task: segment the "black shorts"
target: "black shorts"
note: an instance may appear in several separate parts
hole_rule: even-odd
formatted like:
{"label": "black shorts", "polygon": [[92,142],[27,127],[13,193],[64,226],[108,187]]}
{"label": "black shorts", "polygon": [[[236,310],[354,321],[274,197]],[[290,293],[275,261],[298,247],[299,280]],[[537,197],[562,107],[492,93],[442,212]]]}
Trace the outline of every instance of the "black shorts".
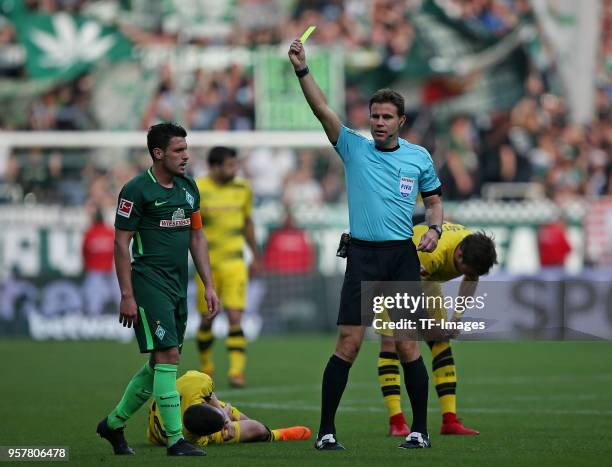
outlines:
{"label": "black shorts", "polygon": [[339,313],[337,323],[339,325],[356,325],[371,326],[373,316],[362,309],[362,281],[377,282],[404,281],[420,282],[420,263],[414,243],[410,240],[377,242],[363,241],[352,237],[348,251],[346,271],[342,288]]}

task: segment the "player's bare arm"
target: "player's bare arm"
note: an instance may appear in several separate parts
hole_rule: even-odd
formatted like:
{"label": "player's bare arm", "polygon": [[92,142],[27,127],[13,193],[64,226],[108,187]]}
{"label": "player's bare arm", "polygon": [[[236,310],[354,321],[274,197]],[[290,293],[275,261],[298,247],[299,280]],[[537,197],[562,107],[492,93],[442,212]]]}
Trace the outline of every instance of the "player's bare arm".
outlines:
{"label": "player's bare arm", "polygon": [[210,312],[207,318],[210,319],[214,318],[220,311],[220,303],[214,288],[211,274],[208,250],[208,243],[202,229],[192,229],[190,232],[190,242],[189,249],[197,271],[201,278],[205,286],[206,301]]}
{"label": "player's bare arm", "polygon": [[[334,111],[328,105],[325,96],[311,74],[312,73],[308,73],[299,79],[300,85],[307,101],[316,118],[320,121],[329,140],[334,145],[337,143],[341,127],[341,121]],[[306,69],[307,65],[304,47],[298,38],[291,45],[288,54],[291,62],[296,72]]]}
{"label": "player's bare arm", "polygon": [[258,274],[261,264],[261,260],[257,245],[255,234],[254,223],[250,215],[245,218],[245,229],[244,233],[246,242],[253,256],[253,261],[251,265],[251,269],[254,274]]}
{"label": "player's bare arm", "polygon": [[[426,209],[426,221],[428,225],[436,225],[441,226],[443,222],[443,209],[440,195],[433,195],[422,198]],[[427,252],[431,252],[435,250],[439,239],[439,235],[434,229],[429,229],[422,237],[416,250]]]}
{"label": "player's bare arm", "polygon": [[478,284],[479,278],[477,275],[464,275],[462,281],[459,286],[458,295],[464,297],[474,297]]}
{"label": "player's bare arm", "polygon": [[137,324],[137,306],[134,296],[131,278],[131,259],[129,247],[135,231],[130,231],[115,229],[114,249],[115,267],[121,293],[121,297],[119,310],[120,312],[119,321],[126,327],[130,328]]}
{"label": "player's bare arm", "polygon": [[[459,287],[458,292],[458,296],[466,298],[469,297],[474,297],[477,289],[479,279],[479,275],[464,275]],[[459,321],[461,317],[461,313],[454,312],[453,320]]]}
{"label": "player's bare arm", "polygon": [[226,441],[234,437],[235,433],[235,428],[232,424],[232,422],[235,418],[233,413],[231,409],[231,405],[228,403],[223,407],[213,392],[208,400],[208,404],[220,410],[224,417],[224,426],[222,430],[223,438]]}
{"label": "player's bare arm", "polygon": [[[458,296],[463,297],[472,297],[475,295],[478,284],[479,279],[478,275],[464,275],[459,287],[458,292]],[[461,332],[460,329],[456,329],[449,331],[448,338],[454,338],[458,337]],[[451,320],[457,322],[461,321],[462,314],[455,311]]]}
{"label": "player's bare arm", "polygon": [[215,393],[213,392],[207,402],[207,403],[216,408],[220,410],[224,415],[226,422],[236,420],[231,409],[231,404],[226,403],[225,407],[222,406]]}

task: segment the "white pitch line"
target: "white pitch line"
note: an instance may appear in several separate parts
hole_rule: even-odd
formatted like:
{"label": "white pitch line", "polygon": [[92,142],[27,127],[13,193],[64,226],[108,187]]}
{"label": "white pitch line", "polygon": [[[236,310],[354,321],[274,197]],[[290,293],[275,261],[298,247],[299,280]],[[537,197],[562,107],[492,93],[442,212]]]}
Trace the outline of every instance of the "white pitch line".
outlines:
{"label": "white pitch line", "polygon": [[[612,400],[612,395],[591,393],[592,394],[581,394],[577,395],[568,393],[556,394],[549,395],[545,394],[539,395],[525,395],[521,394],[507,395],[502,395],[490,397],[490,395],[480,396],[467,396],[461,395],[460,399],[462,403],[480,403],[484,401],[491,402],[497,402],[500,398],[505,401],[522,402],[561,401],[575,401],[580,400],[589,401],[593,400],[600,401],[608,401]],[[369,405],[372,401],[365,399],[361,399],[351,400],[349,397],[346,402],[353,405]]]}
{"label": "white pitch line", "polygon": [[[290,404],[286,404],[269,402],[258,402],[236,401],[231,404],[238,408],[245,407],[261,409],[314,412],[320,412],[320,406],[310,405],[297,400]],[[577,410],[546,410],[530,409],[530,413],[536,413],[546,415],[612,415],[612,410],[579,409]],[[464,408],[460,409],[462,413],[504,414],[525,414],[524,410],[520,409],[498,409],[476,408]],[[358,407],[347,404],[341,404],[338,410],[341,412],[363,412],[386,413],[386,409],[379,407]],[[428,407],[428,412],[439,412],[439,407]]]}
{"label": "white pitch line", "polygon": [[[577,375],[567,374],[561,374],[557,375],[547,375],[543,378],[527,377],[473,377],[475,378],[464,377],[458,382],[462,385],[518,385],[527,384],[531,386],[544,386],[549,384],[566,383],[575,383],[584,384],[590,382],[603,382],[612,381],[612,374],[582,375],[577,379]],[[267,394],[283,394],[307,391],[319,391],[321,387],[320,383],[317,384],[265,386],[253,388],[220,390],[216,392],[223,398],[235,395],[244,396]],[[349,387],[365,388],[370,387],[376,388],[378,387],[374,379],[370,381],[349,381]]]}

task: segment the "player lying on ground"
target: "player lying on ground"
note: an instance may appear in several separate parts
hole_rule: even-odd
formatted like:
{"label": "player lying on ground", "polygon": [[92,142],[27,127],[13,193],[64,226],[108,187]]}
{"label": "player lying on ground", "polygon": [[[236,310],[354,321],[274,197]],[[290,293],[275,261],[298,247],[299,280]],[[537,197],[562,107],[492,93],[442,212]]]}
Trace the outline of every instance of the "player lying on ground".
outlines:
{"label": "player lying on ground", "polygon": [[[251,419],[237,409],[229,404],[217,399],[213,391],[214,385],[213,380],[206,374],[196,371],[188,371],[177,380],[177,389],[181,397],[181,412],[184,421],[183,436],[190,442],[197,446],[203,447],[209,444],[220,444],[244,442],[254,442],[304,440],[309,439],[312,433],[310,429],[304,426],[294,426],[286,428],[270,429],[260,422]],[[157,403],[153,401],[150,407],[148,421],[147,437],[152,444],[165,445],[166,439],[164,427],[160,417]],[[223,429],[212,434],[204,435],[202,429],[209,425],[208,421],[200,419],[208,413],[204,410],[198,410],[202,404],[207,404],[221,410],[225,419]]]}
{"label": "player lying on ground", "polygon": [[[421,265],[421,276],[429,295],[442,295],[440,284],[463,275],[463,280],[459,289],[459,296],[474,296],[479,276],[487,274],[492,266],[498,262],[493,240],[482,233],[473,233],[460,224],[444,223],[442,227],[442,235],[434,252],[428,253],[419,250],[418,255]],[[443,419],[440,434],[477,435],[478,431],[463,426],[457,417],[456,400],[456,387],[457,379],[455,365],[449,339],[427,341],[432,353],[432,368]],[[410,432],[401,409],[400,392],[400,363],[396,352],[392,331],[386,329],[378,331],[381,335],[381,347],[378,362],[378,378],[389,417],[389,436],[405,436]],[[427,309],[429,316],[439,320],[446,317],[446,309],[442,307],[437,309]],[[428,226],[420,225],[414,228],[413,243],[418,244],[422,235],[428,230]]]}

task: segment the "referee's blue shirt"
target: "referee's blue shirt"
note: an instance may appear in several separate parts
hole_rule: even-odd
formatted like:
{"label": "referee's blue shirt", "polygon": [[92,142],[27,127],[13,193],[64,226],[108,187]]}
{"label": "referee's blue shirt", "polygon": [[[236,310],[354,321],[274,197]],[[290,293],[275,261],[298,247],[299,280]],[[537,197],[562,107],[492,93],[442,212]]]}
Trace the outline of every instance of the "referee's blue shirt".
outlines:
{"label": "referee's blue shirt", "polygon": [[346,184],[348,197],[349,219],[351,235],[358,239],[369,241],[405,240],[411,238],[413,233],[412,216],[416,201],[419,192],[430,192],[439,188],[441,184],[436,174],[431,157],[426,149],[400,138],[398,149],[391,151],[382,151],[376,148],[374,141],[364,137],[342,125],[335,149],[344,163]]}

